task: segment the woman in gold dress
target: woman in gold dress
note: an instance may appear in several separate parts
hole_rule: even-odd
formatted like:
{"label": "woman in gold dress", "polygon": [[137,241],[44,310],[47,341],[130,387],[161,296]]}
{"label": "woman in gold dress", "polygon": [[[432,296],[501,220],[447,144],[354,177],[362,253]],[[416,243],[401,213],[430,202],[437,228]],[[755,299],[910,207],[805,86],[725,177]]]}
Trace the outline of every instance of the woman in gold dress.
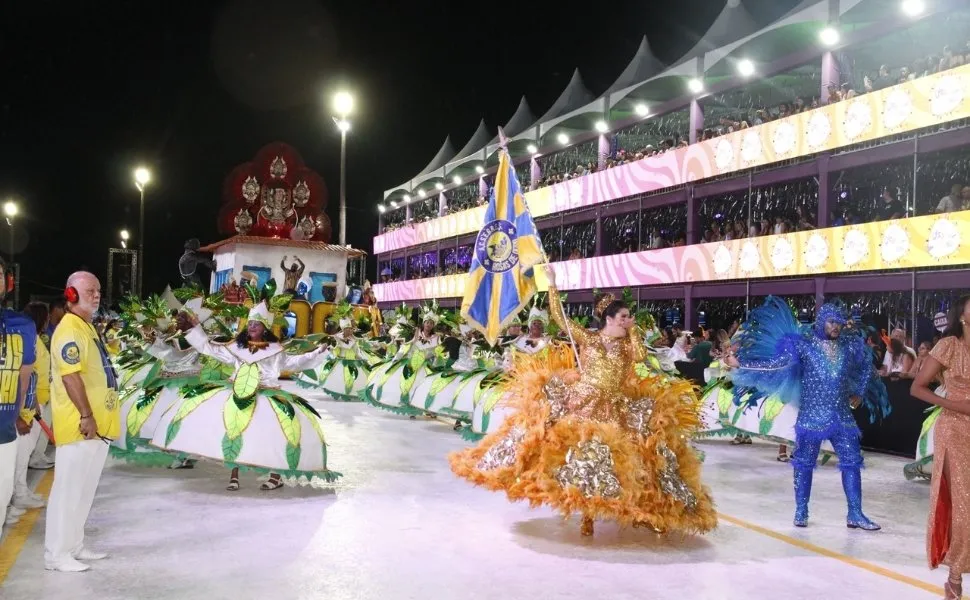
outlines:
{"label": "woman in gold dress", "polygon": [[[945,588],[945,599],[959,599],[962,594],[962,575],[970,571],[970,296],[963,296],[955,305],[943,337],[931,351],[922,368],[916,376],[911,389],[911,395],[926,402],[941,406],[942,410],[935,424],[934,439],[934,454],[930,510],[927,534],[927,550],[930,566],[935,569],[942,564],[949,567],[949,576]],[[939,396],[928,388],[941,372],[946,390],[946,397]]]}
{"label": "woman in gold dress", "polygon": [[550,311],[558,326],[568,330],[579,351],[578,369],[568,346],[553,346],[545,357],[519,356],[504,382],[504,400],[513,411],[499,430],[483,439],[478,446],[450,455],[453,473],[487,489],[505,491],[511,501],[528,500],[533,507],[547,504],[567,516],[579,512],[582,517],[581,534],[592,535],[594,519],[614,520],[623,525],[649,527],[663,533],[673,530],[698,534],[716,528],[716,515],[710,493],[701,483],[699,459],[687,442],[700,426],[700,403],[690,383],[636,367],[646,356],[641,333],[637,331],[627,306],[610,296],[598,300],[595,309],[604,325],[599,332],[588,331],[567,320],[555,286],[555,274],[548,268]]}

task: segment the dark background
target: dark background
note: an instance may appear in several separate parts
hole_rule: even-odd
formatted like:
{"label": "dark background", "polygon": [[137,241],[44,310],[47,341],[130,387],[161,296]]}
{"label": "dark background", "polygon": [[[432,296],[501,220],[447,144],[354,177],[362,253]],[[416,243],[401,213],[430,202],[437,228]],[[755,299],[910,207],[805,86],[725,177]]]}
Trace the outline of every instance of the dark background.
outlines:
{"label": "dark background", "polygon": [[[669,63],[690,49],[723,7],[723,0],[626,1],[604,5],[542,1],[493,3],[439,2],[328,2],[308,0],[121,3],[36,2],[3,2],[0,18],[0,199],[17,198],[21,207],[13,242],[24,271],[20,295],[58,293],[69,272],[85,267],[104,277],[109,247],[118,245],[118,231],[127,226],[137,248],[138,196],[130,173],[139,162],[152,168],[154,179],[147,191],[145,293],[156,292],[179,279],[176,264],[186,238],[197,237],[205,244],[222,238],[215,229],[223,179],[235,165],[249,161],[261,146],[277,140],[293,145],[328,184],[335,242],[338,229],[339,137],[330,118],[330,94],[344,84],[358,100],[348,143],[348,242],[370,252],[383,191],[411,177],[430,160],[447,134],[461,148],[483,116],[491,127],[506,122],[525,93],[536,115],[546,111],[579,66],[588,87],[598,95],[619,75],[647,33],[656,56]],[[795,0],[746,0],[742,2],[759,23],[768,23],[795,5]],[[9,256],[10,229],[0,224],[0,253]]]}

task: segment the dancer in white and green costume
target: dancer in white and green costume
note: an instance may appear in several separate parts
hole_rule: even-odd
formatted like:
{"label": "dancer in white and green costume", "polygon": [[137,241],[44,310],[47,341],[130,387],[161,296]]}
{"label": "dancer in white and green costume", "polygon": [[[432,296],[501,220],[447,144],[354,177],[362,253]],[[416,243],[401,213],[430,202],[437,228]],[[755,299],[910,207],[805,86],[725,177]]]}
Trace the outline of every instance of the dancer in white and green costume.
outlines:
{"label": "dancer in white and green costume", "polygon": [[339,320],[340,332],[334,338],[334,344],[326,361],[314,373],[317,384],[330,398],[345,401],[361,401],[363,392],[372,368],[381,361],[366,341],[355,336],[353,322],[349,317],[344,317]]}
{"label": "dancer in white and green costume", "polygon": [[699,431],[699,437],[710,437],[733,436],[738,433],[730,423],[737,408],[734,403],[732,386],[730,382],[730,369],[723,367],[719,360],[714,360],[704,371],[705,380],[706,384],[701,393],[702,407],[702,425]]}
{"label": "dancer in white and green costume", "polygon": [[157,338],[144,351],[153,358],[147,376],[135,386],[125,390],[121,398],[120,418],[122,427],[120,436],[112,442],[110,450],[111,456],[139,466],[172,466],[191,467],[191,462],[177,461],[170,454],[159,451],[150,445],[155,429],[163,414],[174,405],[181,401],[181,387],[198,385],[201,368],[199,353],[177,337],[167,341]]}
{"label": "dancer in white and green costume", "polygon": [[[507,417],[509,410],[502,401],[501,388],[493,384],[482,391],[474,403],[471,426],[462,433],[466,439],[476,440],[498,429]],[[553,340],[545,334],[550,321],[548,313],[533,306],[528,316],[528,331],[517,338],[508,345],[503,360],[503,367],[506,371],[511,368],[516,353],[528,355],[536,355],[547,351]]]}
{"label": "dancer in white and green costume", "polygon": [[431,374],[413,390],[410,401],[412,405],[434,415],[456,419],[455,429],[459,430],[464,425],[471,421],[475,405],[480,401],[484,393],[497,382],[503,372],[498,363],[497,356],[484,348],[481,335],[471,329],[468,325],[463,324],[458,327],[462,337],[457,359],[450,367]]}
{"label": "dancer in white and green costume", "polygon": [[[179,459],[150,445],[157,426],[165,412],[181,401],[183,390],[196,389],[202,382],[200,375],[204,363],[211,363],[206,377],[219,381],[229,376],[221,364],[210,359],[202,359],[199,354],[176,329],[174,321],[167,316],[156,316],[160,310],[167,315],[173,300],[158,307],[161,299],[148,299],[141,307],[144,312],[135,313],[128,311],[127,317],[137,322],[137,330],[142,336],[140,340],[130,339],[147,358],[144,367],[149,368],[146,376],[123,390],[121,398],[120,418],[122,426],[121,435],[113,441],[110,450],[113,457],[142,466],[167,466],[171,468],[192,468],[194,461],[187,459]],[[228,325],[222,322],[215,311],[203,307],[204,297],[195,297],[178,309],[189,310],[205,323],[221,331],[229,331]]]}
{"label": "dancer in white and green costume", "polygon": [[436,358],[436,352],[440,351],[442,339],[434,330],[440,320],[436,305],[425,307],[421,317],[423,327],[416,331],[413,338],[410,342],[402,344],[393,359],[377,366],[368,377],[366,386],[362,395],[366,401],[382,409],[399,414],[414,416],[425,412],[410,403],[411,393],[418,386],[431,374],[430,366]]}
{"label": "dancer in white and green costume", "polygon": [[163,450],[187,456],[220,461],[232,469],[228,490],[239,489],[239,467],[271,475],[262,485],[263,490],[279,489],[282,485],[318,485],[335,480],[340,474],[327,469],[327,450],[319,415],[304,399],[280,389],[279,375],[284,371],[297,372],[315,368],[323,362],[327,348],[323,346],[302,355],[288,355],[270,331],[273,319],[265,303],[260,303],[250,311],[246,328],[234,341],[227,344],[212,343],[194,315],[183,313],[179,319],[179,328],[187,331],[185,338],[199,353],[231,366],[234,372],[228,380],[210,382],[203,372],[203,383],[164,414],[156,429],[152,444]]}
{"label": "dancer in white and green costume", "polygon": [[[922,426],[916,449],[914,461],[904,466],[904,475],[907,480],[922,479],[930,479],[933,471],[934,447],[934,431],[936,422],[942,410],[938,405],[929,410]],[[933,392],[944,398],[947,393],[942,385]]]}

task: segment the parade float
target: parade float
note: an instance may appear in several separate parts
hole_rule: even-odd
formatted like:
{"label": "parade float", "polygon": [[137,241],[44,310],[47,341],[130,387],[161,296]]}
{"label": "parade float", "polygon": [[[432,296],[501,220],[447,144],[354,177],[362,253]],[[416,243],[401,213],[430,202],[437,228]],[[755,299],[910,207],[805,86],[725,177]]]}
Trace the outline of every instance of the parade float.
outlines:
{"label": "parade float", "polygon": [[[209,286],[209,293],[221,292],[228,302],[244,303],[243,285],[247,283],[260,290],[272,279],[280,291],[294,294],[288,311],[296,329],[289,334],[298,337],[325,331],[327,317],[332,314],[341,300],[358,302],[363,288],[365,252],[351,247],[331,244],[331,224],[325,212],[328,198],[326,185],[319,175],[307,167],[296,150],[286,144],[275,142],[260,149],[253,160],[236,167],[224,181],[223,200],[218,219],[219,232],[230,237],[198,248],[200,253],[211,253],[214,266]],[[363,306],[353,306],[354,320],[368,322],[376,329],[380,322],[380,312]]]}

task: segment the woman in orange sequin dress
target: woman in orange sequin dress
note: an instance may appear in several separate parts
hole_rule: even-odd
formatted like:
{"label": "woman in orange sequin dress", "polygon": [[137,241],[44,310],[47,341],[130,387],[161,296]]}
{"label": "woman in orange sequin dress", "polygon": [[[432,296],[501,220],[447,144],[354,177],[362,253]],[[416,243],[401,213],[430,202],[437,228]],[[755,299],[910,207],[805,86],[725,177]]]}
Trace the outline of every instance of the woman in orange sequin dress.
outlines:
{"label": "woman in orange sequin dress", "polygon": [[[934,440],[934,464],[927,536],[927,551],[931,569],[946,564],[950,569],[947,583],[945,587],[946,599],[960,599],[962,592],[962,576],[970,571],[970,296],[964,296],[955,305],[943,337],[931,351],[923,367],[917,375],[911,389],[911,394],[915,397],[943,408],[935,425]],[[928,388],[941,371],[947,392],[945,398],[937,395]]]}
{"label": "woman in orange sequin dress", "polygon": [[710,493],[701,483],[700,461],[688,442],[700,425],[700,403],[689,382],[634,368],[646,358],[641,334],[635,329],[628,307],[611,297],[596,302],[596,311],[606,325],[598,332],[587,331],[567,319],[560,303],[553,272],[549,269],[551,313],[558,326],[568,329],[579,351],[580,367],[577,371],[569,347],[552,348],[546,357],[519,357],[504,383],[505,401],[513,411],[500,428],[475,447],[449,456],[454,473],[488,489],[505,491],[510,500],[528,500],[533,507],[546,504],[567,516],[580,512],[582,535],[593,535],[593,519],[614,520],[621,524],[648,527],[664,532],[704,533],[716,527],[716,515]]}

